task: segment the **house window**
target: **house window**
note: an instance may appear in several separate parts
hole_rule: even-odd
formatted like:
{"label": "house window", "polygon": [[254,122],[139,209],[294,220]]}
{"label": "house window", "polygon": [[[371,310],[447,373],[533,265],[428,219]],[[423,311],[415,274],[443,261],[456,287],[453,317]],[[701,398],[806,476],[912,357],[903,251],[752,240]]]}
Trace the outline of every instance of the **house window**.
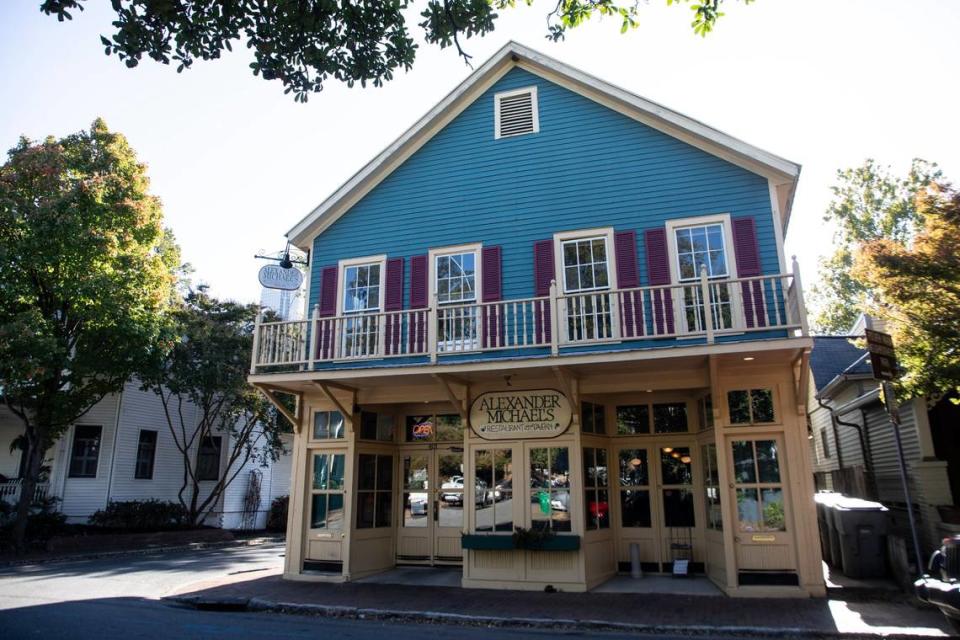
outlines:
{"label": "house window", "polygon": [[344,482],[345,454],[336,453],[315,453],[313,459],[313,474],[311,486],[311,502],[310,529],[342,530],[344,513]]}
{"label": "house window", "polygon": [[709,444],[701,447],[703,462],[704,485],[705,489],[706,523],[707,528],[719,531],[723,530],[719,474],[717,463],[717,445]]}
{"label": "house window", "polygon": [[591,403],[585,401],[581,403],[581,432],[588,433],[605,434],[605,409],[603,405]]}
{"label": "house window", "polygon": [[135,479],[152,479],[153,475],[157,441],[157,430],[140,430],[137,449],[135,469]]}
{"label": "house window", "polygon": [[75,478],[92,478],[96,477],[101,442],[102,426],[76,425],[74,429],[74,436],[68,473],[68,477]]}
{"label": "house window", "polygon": [[822,448],[823,456],[824,459],[828,459],[831,458],[831,453],[829,441],[828,432],[826,428],[820,428],[820,436]]}
{"label": "house window", "polygon": [[434,288],[438,304],[438,348],[442,351],[469,351],[477,348],[479,309],[474,305],[477,301],[477,282],[478,278],[477,251],[472,250],[434,255]]}
{"label": "house window", "polygon": [[392,442],[394,438],[394,416],[389,414],[384,414],[366,411],[362,411],[360,417],[360,438],[366,440]]}
{"label": "house window", "polygon": [[196,473],[198,481],[215,481],[219,479],[220,471],[220,460],[222,440],[221,436],[206,436],[201,439],[197,457]]}
{"label": "house window", "polygon": [[583,451],[586,530],[593,530],[606,529],[610,527],[609,516],[609,487],[607,457],[607,450],[599,448],[584,448]]}
{"label": "house window", "polygon": [[643,404],[641,405],[625,405],[617,406],[616,410],[617,414],[617,435],[625,435],[650,434],[650,409],[649,405]]}
{"label": "house window", "polygon": [[530,448],[529,453],[531,496],[529,501],[531,528],[537,530],[550,530],[558,532],[571,532],[570,501],[570,482],[569,449],[565,447],[559,448]]}
{"label": "house window", "polygon": [[[711,222],[673,228],[676,259],[677,278],[680,283],[699,281],[701,266],[705,266],[708,279],[721,279],[730,277],[725,222]],[[727,284],[711,283],[709,287],[713,327],[717,329],[729,329],[733,327],[733,311],[730,288]],[[706,331],[702,290],[699,285],[683,287],[684,315],[688,332]]]}
{"label": "house window", "polygon": [[357,529],[392,527],[392,489],[393,457],[389,455],[359,454],[358,459]]}
{"label": "house window", "polygon": [[775,422],[773,394],[772,389],[751,389],[749,390],[737,390],[729,391],[727,395],[730,423],[734,425],[745,424],[771,423]]}
{"label": "house window", "polygon": [[567,342],[606,340],[614,337],[614,326],[612,310],[613,297],[608,292],[611,288],[611,276],[608,263],[608,248],[607,235],[561,239],[560,247],[564,294],[576,294],[563,297],[567,321]]}
{"label": "house window", "polygon": [[344,438],[344,416],[338,411],[319,411],[314,413],[314,420],[312,434],[313,440],[340,439]]}
{"label": "house window", "polygon": [[475,451],[475,473],[477,485],[477,496],[474,502],[475,528],[476,532],[494,532],[513,533],[513,497],[512,474],[512,449],[506,449],[484,449]]}
{"label": "house window", "polygon": [[569,293],[600,290],[609,288],[609,283],[606,238],[602,236],[568,240],[561,243],[563,259],[564,291]]}
{"label": "house window", "polygon": [[622,527],[650,528],[651,524],[649,465],[647,449],[621,449],[618,456],[619,462],[619,479],[621,522]]}
{"label": "house window", "polygon": [[343,357],[356,357],[372,355],[378,352],[380,333],[380,316],[376,314],[381,310],[382,288],[382,263],[370,263],[347,265],[343,267],[344,280],[343,285],[343,312],[347,317],[343,322],[342,345]]}
{"label": "house window", "polygon": [[497,93],[494,99],[495,121],[495,139],[522,135],[532,133],[537,133],[539,129],[537,86]]}

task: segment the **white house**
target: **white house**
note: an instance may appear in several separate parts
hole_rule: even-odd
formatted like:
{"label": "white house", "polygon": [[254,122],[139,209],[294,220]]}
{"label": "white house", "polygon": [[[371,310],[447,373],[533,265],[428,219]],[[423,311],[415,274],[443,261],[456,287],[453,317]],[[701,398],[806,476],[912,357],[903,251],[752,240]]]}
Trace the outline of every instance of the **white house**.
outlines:
{"label": "white house", "polygon": [[[182,483],[183,462],[166,422],[159,399],[153,392],[141,390],[136,380],[126,383],[122,392],[108,396],[68,429],[48,453],[49,480],[37,491],[61,498],[57,508],[72,522],[82,523],[111,501],[155,499],[175,502]],[[290,452],[292,445],[288,443],[280,459],[266,467],[251,462],[246,464],[223,494],[207,520],[207,524],[228,529],[259,529],[265,526],[268,510],[273,499],[287,494],[290,481]],[[11,449],[11,442],[24,431],[20,419],[4,407],[0,407],[0,476],[0,497],[10,502],[19,495],[21,451]],[[207,442],[199,443],[193,454],[198,472],[209,478],[218,478],[232,448],[227,436],[212,436]],[[197,419],[196,410],[191,405],[186,416],[186,420]],[[206,480],[202,485],[208,492],[214,483]]]}

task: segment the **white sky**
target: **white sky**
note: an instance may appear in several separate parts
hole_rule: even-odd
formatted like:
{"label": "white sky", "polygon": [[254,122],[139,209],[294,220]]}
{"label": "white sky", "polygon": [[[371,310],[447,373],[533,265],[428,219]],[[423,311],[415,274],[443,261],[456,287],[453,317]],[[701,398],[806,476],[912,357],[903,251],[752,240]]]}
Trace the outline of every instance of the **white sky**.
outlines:
{"label": "white sky", "polygon": [[[223,60],[197,64],[184,74],[148,60],[130,71],[115,57],[105,57],[98,35],[109,32],[109,3],[97,0],[71,22],[61,23],[38,12],[38,2],[3,2],[0,11],[0,146],[11,148],[21,133],[33,138],[77,132],[102,115],[112,129],[125,133],[149,170],[153,190],[164,202],[166,217],[197,277],[222,296],[252,301],[259,296],[254,252],[281,250],[285,232],[471,73],[453,51],[422,45],[414,69],[380,89],[347,88],[334,82],[304,105],[283,94],[281,84],[253,77],[247,66],[252,59],[242,44]],[[960,0],[760,0],[749,6],[730,2],[716,32],[704,39],[691,34],[689,8],[665,6],[665,0],[650,0],[642,6],[641,27],[621,37],[617,21],[597,21],[572,31],[563,44],[545,41],[545,16],[552,2],[539,0],[532,6],[505,11],[493,36],[465,43],[479,65],[511,38],[804,166],[786,247],[801,260],[806,287],[814,281],[816,258],[830,248],[831,234],[822,221],[835,171],[873,157],[902,171],[914,156],[939,162],[948,176],[960,182],[960,91],[956,80],[960,59]]]}

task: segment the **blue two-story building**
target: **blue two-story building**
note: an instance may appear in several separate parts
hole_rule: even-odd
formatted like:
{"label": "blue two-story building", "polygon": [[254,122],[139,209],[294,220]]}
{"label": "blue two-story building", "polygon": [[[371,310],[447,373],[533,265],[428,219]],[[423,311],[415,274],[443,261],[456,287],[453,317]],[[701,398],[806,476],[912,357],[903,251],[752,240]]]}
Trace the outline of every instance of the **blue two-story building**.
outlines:
{"label": "blue two-story building", "polygon": [[297,397],[295,413],[279,405],[297,425],[285,575],[296,579],[351,581],[406,564],[462,566],[463,587],[588,590],[630,569],[704,575],[729,594],[823,594],[805,413],[809,340],[797,267],[786,260],[783,248],[799,166],[515,43],[507,45],[390,146],[288,232],[289,241],[309,254],[307,321],[257,324],[250,380],[276,402],[280,392]]}

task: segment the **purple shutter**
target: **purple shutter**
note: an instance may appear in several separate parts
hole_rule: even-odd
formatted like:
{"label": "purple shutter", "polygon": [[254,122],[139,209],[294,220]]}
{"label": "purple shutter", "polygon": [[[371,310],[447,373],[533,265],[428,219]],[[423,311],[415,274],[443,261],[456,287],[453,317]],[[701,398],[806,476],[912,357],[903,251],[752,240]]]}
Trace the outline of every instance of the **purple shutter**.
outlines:
{"label": "purple shutter", "polygon": [[[619,289],[623,290],[639,288],[639,279],[636,236],[635,230],[615,232],[614,241],[617,279]],[[637,291],[623,291],[620,295],[621,308],[620,321],[621,334],[625,337],[635,337],[643,334],[642,301],[642,293]]]}
{"label": "purple shutter", "polygon": [[[552,239],[534,242],[534,263],[535,297],[545,297],[550,295],[551,282],[555,279],[554,256],[554,243]],[[539,301],[534,304],[535,339],[538,345],[552,342],[550,307],[549,301]]]}
{"label": "purple shutter", "polygon": [[[665,286],[671,284],[666,230],[662,228],[646,230],[644,234],[645,242],[648,282],[652,286]],[[654,315],[654,330],[656,334],[674,333],[674,323],[672,294],[669,288],[651,290],[651,296]]]}
{"label": "purple shutter", "polygon": [[[749,278],[761,275],[761,267],[754,220],[752,217],[740,217],[732,219],[732,226],[737,272],[738,278]],[[750,328],[767,326],[763,292],[763,280],[752,280],[741,284],[746,325]]]}
{"label": "purple shutter", "polygon": [[[384,307],[385,312],[393,312],[403,310],[403,292],[404,258],[391,258],[386,261]],[[400,353],[400,344],[402,325],[402,316],[398,314],[391,314],[386,316],[385,329],[385,348],[388,355]]]}
{"label": "purple shutter", "polygon": [[317,357],[321,359],[332,359],[333,353],[335,326],[335,320],[331,318],[337,314],[337,292],[339,272],[338,266],[333,265],[322,268],[320,281],[319,314],[321,318],[318,322],[317,333],[317,346],[318,352]]}
{"label": "purple shutter", "polygon": [[[410,309],[426,309],[429,305],[429,273],[428,264],[429,258],[426,254],[410,257]],[[426,342],[428,311],[422,311],[410,315],[410,323],[408,334],[410,353],[415,354],[428,353]]]}
{"label": "purple shutter", "polygon": [[[502,299],[501,257],[502,251],[500,245],[499,246],[483,247],[481,255],[482,276],[481,291],[481,301],[485,303],[496,302]],[[505,328],[502,305],[486,305],[480,307],[482,319],[482,344],[483,348],[503,346],[505,336],[504,332]]]}

